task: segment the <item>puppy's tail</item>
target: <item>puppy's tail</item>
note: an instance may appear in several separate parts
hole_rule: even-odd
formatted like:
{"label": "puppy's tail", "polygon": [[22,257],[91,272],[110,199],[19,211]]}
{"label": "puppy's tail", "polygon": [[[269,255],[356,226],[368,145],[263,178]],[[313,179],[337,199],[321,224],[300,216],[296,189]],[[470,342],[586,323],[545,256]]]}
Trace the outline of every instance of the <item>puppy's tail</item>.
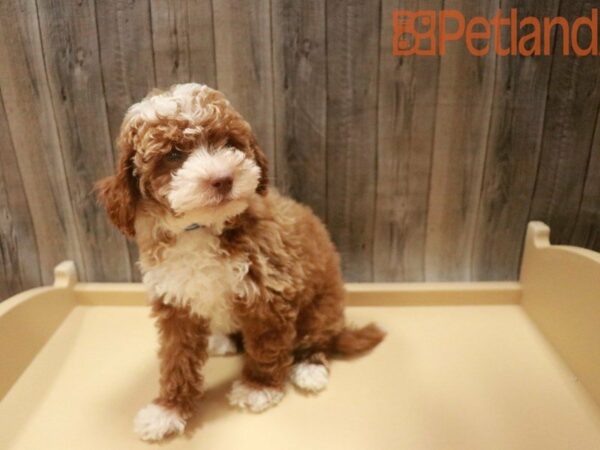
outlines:
{"label": "puppy's tail", "polygon": [[348,356],[356,355],[370,350],[379,344],[385,338],[385,332],[373,323],[371,323],[361,328],[355,328],[346,326],[333,340],[332,345],[332,352]]}

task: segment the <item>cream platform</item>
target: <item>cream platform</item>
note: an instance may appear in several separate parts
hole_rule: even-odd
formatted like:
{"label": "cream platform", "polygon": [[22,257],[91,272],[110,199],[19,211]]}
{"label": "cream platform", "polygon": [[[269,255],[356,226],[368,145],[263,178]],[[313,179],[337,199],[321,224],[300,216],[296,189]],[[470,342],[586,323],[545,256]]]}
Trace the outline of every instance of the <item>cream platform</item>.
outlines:
{"label": "cream platform", "polygon": [[600,450],[600,254],[583,249],[549,245],[549,229],[541,223],[529,224],[520,281],[496,283],[348,284],[349,317],[357,324],[375,320],[389,332],[385,342],[369,354],[354,360],[334,360],[329,388],[317,396],[303,396],[290,387],[282,404],[258,416],[230,408],[224,397],[241,368],[241,357],[211,358],[205,370],[208,386],[201,413],[191,424],[188,433],[157,445],[140,442],[132,432],[132,420],[137,410],[153,397],[157,389],[156,338],[141,285],[78,283],[72,262],[57,266],[55,285],[23,292],[0,305],[0,449],[61,450],[77,449],[126,450],[156,448],[172,449],[383,450],[391,449],[482,450]]}

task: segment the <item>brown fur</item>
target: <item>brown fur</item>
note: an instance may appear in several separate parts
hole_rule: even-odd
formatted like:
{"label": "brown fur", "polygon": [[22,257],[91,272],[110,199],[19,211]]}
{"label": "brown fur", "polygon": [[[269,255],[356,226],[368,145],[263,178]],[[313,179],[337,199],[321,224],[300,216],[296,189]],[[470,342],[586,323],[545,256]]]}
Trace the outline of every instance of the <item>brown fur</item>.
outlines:
{"label": "brown fur", "polygon": [[209,334],[208,321],[204,318],[193,315],[188,310],[162,304],[161,302],[154,302],[152,313],[156,320],[156,325],[159,332],[160,348],[159,352],[160,364],[160,391],[159,396],[154,402],[168,408],[176,409],[185,420],[192,415],[198,401],[203,393],[203,377],[200,371],[208,356],[206,349]]}
{"label": "brown fur", "polygon": [[[139,117],[126,115],[117,140],[117,146],[121,154],[117,174],[100,180],[96,185],[98,198],[107,211],[111,221],[128,237],[134,237],[136,232],[135,224],[138,211],[140,197],[145,197],[145,206],[160,207],[167,213],[170,209],[161,189],[169,182],[172,173],[184,160],[176,164],[166,163],[164,156],[175,147],[181,149],[187,157],[194,147],[204,143],[209,143],[216,147],[228,144],[234,146],[254,159],[261,169],[261,177],[256,192],[262,195],[266,195],[268,183],[268,162],[248,124],[229,103],[221,92],[212,89],[207,97],[197,101],[200,108],[208,105],[215,110],[213,114],[194,122],[186,118],[174,117],[159,117],[154,120],[145,120]],[[187,135],[182,132],[186,129],[202,129],[202,133]],[[163,91],[152,90],[147,97],[155,96]]]}
{"label": "brown fur", "polygon": [[[314,354],[335,353],[350,355],[366,351],[376,346],[383,338],[383,334],[374,324],[358,330],[346,328],[343,311],[344,291],[339,265],[339,257],[325,228],[309,208],[276,194],[271,194],[257,206],[250,208],[238,221],[236,227],[227,229],[222,236],[222,246],[231,254],[242,253],[253,255],[255,262],[249,275],[261,289],[261,299],[254,303],[241,298],[236,302],[235,313],[240,319],[246,352],[249,357],[244,372],[247,381],[256,382],[280,388],[285,381],[295,355],[297,360],[311,360]],[[270,275],[270,280],[263,277],[267,271]],[[269,262],[269,268],[263,266],[265,260]]]}
{"label": "brown fur", "polygon": [[140,197],[139,191],[137,187],[133,164],[134,149],[127,140],[127,132],[122,132],[117,144],[121,153],[117,173],[116,175],[104,178],[96,184],[97,195],[101,203],[107,211],[109,218],[126,236],[131,237],[135,235],[134,223],[136,217],[138,201]]}
{"label": "brown fur", "polygon": [[[211,105],[215,113],[195,124],[180,118],[161,117],[153,122],[126,117],[119,140],[122,155],[117,175],[99,182],[99,195],[113,222],[128,236],[136,235],[142,262],[148,265],[161,264],[162,252],[176,241],[176,237],[158,227],[159,219],[170,212],[163,191],[175,167],[165,168],[164,155],[175,146],[183,151],[190,151],[199,144],[208,142],[216,148],[227,143],[234,145],[256,161],[262,172],[260,181],[246,211],[228,220],[219,237],[221,249],[230,259],[241,255],[252,263],[244,280],[252,294],[232,299],[232,313],[239,325],[246,356],[243,377],[247,385],[283,388],[294,360],[327,364],[327,355],[334,353],[348,355],[370,350],[383,339],[383,332],[372,325],[359,329],[346,328],[344,316],[344,290],[337,252],[324,226],[311,210],[268,188],[267,161],[248,125],[218,91],[212,91],[204,106]],[[155,302],[154,311],[161,338],[161,391],[157,402],[188,417],[202,392],[202,377],[198,371],[206,359],[208,329],[207,320],[182,309],[162,304],[159,299]],[[197,134],[183,135],[184,128],[198,130]]]}
{"label": "brown fur", "polygon": [[345,355],[350,356],[367,351],[371,349],[381,342],[384,337],[381,330],[373,324],[369,324],[361,328],[346,328],[334,338],[331,347],[331,351]]}

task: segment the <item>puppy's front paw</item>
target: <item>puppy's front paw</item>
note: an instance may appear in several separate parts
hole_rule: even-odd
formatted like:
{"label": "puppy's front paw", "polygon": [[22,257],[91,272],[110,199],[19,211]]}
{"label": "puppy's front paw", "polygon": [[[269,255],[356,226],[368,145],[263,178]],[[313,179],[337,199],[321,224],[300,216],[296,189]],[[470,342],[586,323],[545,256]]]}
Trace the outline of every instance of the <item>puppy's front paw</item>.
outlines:
{"label": "puppy's front paw", "polygon": [[228,336],[224,334],[213,334],[209,336],[208,345],[208,351],[209,355],[214,356],[220,356],[231,355],[237,353],[237,348],[235,342]]}
{"label": "puppy's front paw", "polygon": [[171,434],[178,434],[184,431],[186,422],[176,411],[168,409],[154,403],[150,403],[138,412],[134,420],[134,431],[142,440],[151,441],[159,440]]}
{"label": "puppy's front paw", "polygon": [[228,396],[229,401],[231,405],[257,413],[261,412],[279,403],[285,394],[282,390],[266,387],[258,388],[252,387],[239,380],[233,383],[232,388]]}
{"label": "puppy's front paw", "polygon": [[290,375],[291,382],[297,387],[303,390],[315,393],[324,389],[328,385],[329,371],[323,364],[318,364],[303,362],[293,365]]}

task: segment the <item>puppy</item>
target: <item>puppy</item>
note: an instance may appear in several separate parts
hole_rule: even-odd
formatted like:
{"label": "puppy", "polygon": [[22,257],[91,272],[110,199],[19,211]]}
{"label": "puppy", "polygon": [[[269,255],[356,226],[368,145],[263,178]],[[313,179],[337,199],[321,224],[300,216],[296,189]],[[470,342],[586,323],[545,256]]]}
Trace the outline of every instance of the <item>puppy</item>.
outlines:
{"label": "puppy", "polygon": [[136,240],[140,254],[139,264],[150,296],[160,340],[160,391],[158,397],[138,413],[134,422],[136,433],[144,440],[158,440],[170,434],[182,432],[204,390],[201,369],[210,353],[223,354],[236,351],[233,337],[241,339],[246,354],[241,380],[235,382],[228,397],[231,404],[257,413],[280,402],[288,378],[300,389],[316,392],[326,387],[329,372],[327,356],[335,353],[350,355],[370,350],[383,339],[383,333],[373,324],[356,330],[347,327],[343,316],[344,291],[337,253],[324,226],[311,210],[269,188],[266,159],[248,123],[235,111],[222,93],[200,84],[180,84],[162,92],[154,91],[127,111],[117,143],[121,153],[116,175],[101,180],[97,186],[98,196],[111,221],[127,236]]}

